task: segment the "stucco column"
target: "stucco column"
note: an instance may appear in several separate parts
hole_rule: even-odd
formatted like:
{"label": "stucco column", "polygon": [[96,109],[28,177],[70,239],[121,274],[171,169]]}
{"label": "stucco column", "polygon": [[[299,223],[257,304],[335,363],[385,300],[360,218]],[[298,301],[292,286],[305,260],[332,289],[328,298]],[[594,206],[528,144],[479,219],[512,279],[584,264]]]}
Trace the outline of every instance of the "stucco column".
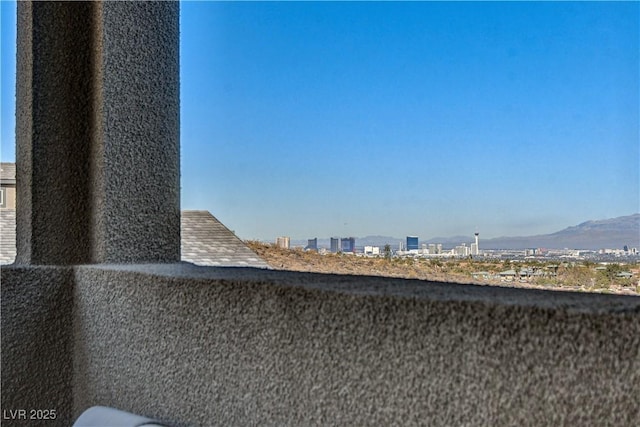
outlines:
{"label": "stucco column", "polygon": [[175,262],[180,260],[179,151],[179,7],[178,2],[18,2],[17,115],[17,264],[57,264]]}

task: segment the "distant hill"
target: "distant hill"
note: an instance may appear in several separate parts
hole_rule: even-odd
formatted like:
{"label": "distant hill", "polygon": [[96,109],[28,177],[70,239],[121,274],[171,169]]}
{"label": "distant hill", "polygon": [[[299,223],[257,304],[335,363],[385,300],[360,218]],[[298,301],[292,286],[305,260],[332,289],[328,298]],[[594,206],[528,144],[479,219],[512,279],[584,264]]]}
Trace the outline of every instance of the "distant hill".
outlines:
{"label": "distant hill", "polygon": [[[590,220],[575,226],[568,227],[555,233],[543,235],[512,237],[502,237],[490,239],[480,239],[480,249],[513,249],[536,248],[558,249],[567,248],[596,250],[603,248],[622,248],[626,245],[630,247],[640,248],[640,212],[632,215],[602,220]],[[376,235],[356,238],[356,246],[361,247],[367,245],[383,247],[387,242],[396,250],[399,242],[405,242],[406,238],[402,237],[380,236]],[[420,241],[420,243],[442,243],[444,247],[450,248],[464,242],[468,244],[473,241],[473,236],[454,236],[452,237],[438,237]],[[318,246],[323,247],[329,247],[329,238],[324,239],[318,239]],[[307,241],[291,241],[292,245],[299,246],[305,246]]]}
{"label": "distant hill", "polygon": [[640,212],[629,216],[625,216],[611,219],[586,221],[578,225],[569,227],[551,234],[522,237],[502,237],[481,241],[481,247],[485,249],[500,249],[545,248],[552,249],[571,248],[582,249],[621,248],[626,245],[630,247],[640,248]]}

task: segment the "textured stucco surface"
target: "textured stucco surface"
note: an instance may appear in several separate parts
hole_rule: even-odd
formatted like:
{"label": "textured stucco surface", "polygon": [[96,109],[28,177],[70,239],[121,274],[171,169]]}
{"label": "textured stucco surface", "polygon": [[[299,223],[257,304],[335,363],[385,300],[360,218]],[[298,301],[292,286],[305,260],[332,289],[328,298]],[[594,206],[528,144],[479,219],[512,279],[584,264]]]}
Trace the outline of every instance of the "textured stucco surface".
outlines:
{"label": "textured stucco surface", "polygon": [[186,265],[97,267],[77,267],[75,297],[74,404],[76,415],[89,406],[100,403],[183,425],[551,425],[636,425],[640,415],[637,399],[640,388],[640,298],[560,293],[421,282],[408,280],[235,269],[200,268]]}
{"label": "textured stucco surface", "polygon": [[[0,317],[1,329],[1,398],[3,414],[2,426],[14,426],[69,426],[72,422],[72,376],[73,334],[72,318],[73,296],[73,272],[71,268],[57,267],[3,267],[1,271]],[[56,410],[55,421],[33,420],[7,420],[11,412],[21,409],[28,411],[27,418],[31,415],[30,410]]]}
{"label": "textured stucco surface", "polygon": [[99,167],[94,170],[93,190],[97,201],[93,220],[97,243],[97,262],[179,262],[180,255],[179,85],[179,2],[137,2],[96,2],[97,42],[96,51],[100,52],[97,64],[96,95],[99,105],[96,117],[96,137],[101,143],[93,156],[100,158]]}
{"label": "textured stucco surface", "polygon": [[107,262],[178,262],[180,257],[179,154],[179,4],[175,2],[18,2],[17,115],[17,263],[66,265]]}
{"label": "textured stucco surface", "polygon": [[17,262],[37,264],[68,264],[89,262],[85,255],[91,254],[88,225],[91,206],[86,179],[90,166],[89,149],[91,140],[93,101],[92,96],[93,62],[92,53],[92,5],[88,1],[69,4],[58,2],[18,2],[16,143],[17,223]]}

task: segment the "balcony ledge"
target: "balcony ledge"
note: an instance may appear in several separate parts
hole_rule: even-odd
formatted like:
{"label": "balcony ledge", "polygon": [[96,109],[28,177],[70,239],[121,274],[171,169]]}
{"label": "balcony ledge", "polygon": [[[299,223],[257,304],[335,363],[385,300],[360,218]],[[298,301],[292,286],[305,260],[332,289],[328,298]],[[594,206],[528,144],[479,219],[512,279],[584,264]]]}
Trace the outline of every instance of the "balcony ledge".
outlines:
{"label": "balcony ledge", "polygon": [[90,406],[105,405],[177,425],[222,425],[300,425],[323,424],[363,425],[418,424],[428,419],[431,425],[605,425],[633,425],[640,415],[636,397],[640,384],[640,301],[638,297],[476,286],[378,277],[289,272],[247,268],[200,267],[186,263],[164,264],[53,266],[11,266],[2,268],[2,408],[57,406],[61,421],[70,421]]}

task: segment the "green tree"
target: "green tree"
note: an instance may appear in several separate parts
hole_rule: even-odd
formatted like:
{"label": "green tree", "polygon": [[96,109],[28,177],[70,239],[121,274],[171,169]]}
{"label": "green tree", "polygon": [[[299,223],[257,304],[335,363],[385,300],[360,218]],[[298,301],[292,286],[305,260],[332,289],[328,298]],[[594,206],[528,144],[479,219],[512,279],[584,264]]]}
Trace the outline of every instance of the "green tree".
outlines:
{"label": "green tree", "polygon": [[389,244],[385,244],[384,249],[384,255],[385,259],[390,260],[391,258],[391,248]]}
{"label": "green tree", "polygon": [[583,286],[587,287],[591,285],[594,274],[592,269],[584,267],[579,265],[563,268],[563,271],[561,283],[564,285],[574,287],[579,287]]}
{"label": "green tree", "polygon": [[616,283],[618,274],[623,271],[622,265],[617,264],[608,264],[605,270],[600,271],[597,280],[597,285],[602,288],[608,289],[608,288]]}

